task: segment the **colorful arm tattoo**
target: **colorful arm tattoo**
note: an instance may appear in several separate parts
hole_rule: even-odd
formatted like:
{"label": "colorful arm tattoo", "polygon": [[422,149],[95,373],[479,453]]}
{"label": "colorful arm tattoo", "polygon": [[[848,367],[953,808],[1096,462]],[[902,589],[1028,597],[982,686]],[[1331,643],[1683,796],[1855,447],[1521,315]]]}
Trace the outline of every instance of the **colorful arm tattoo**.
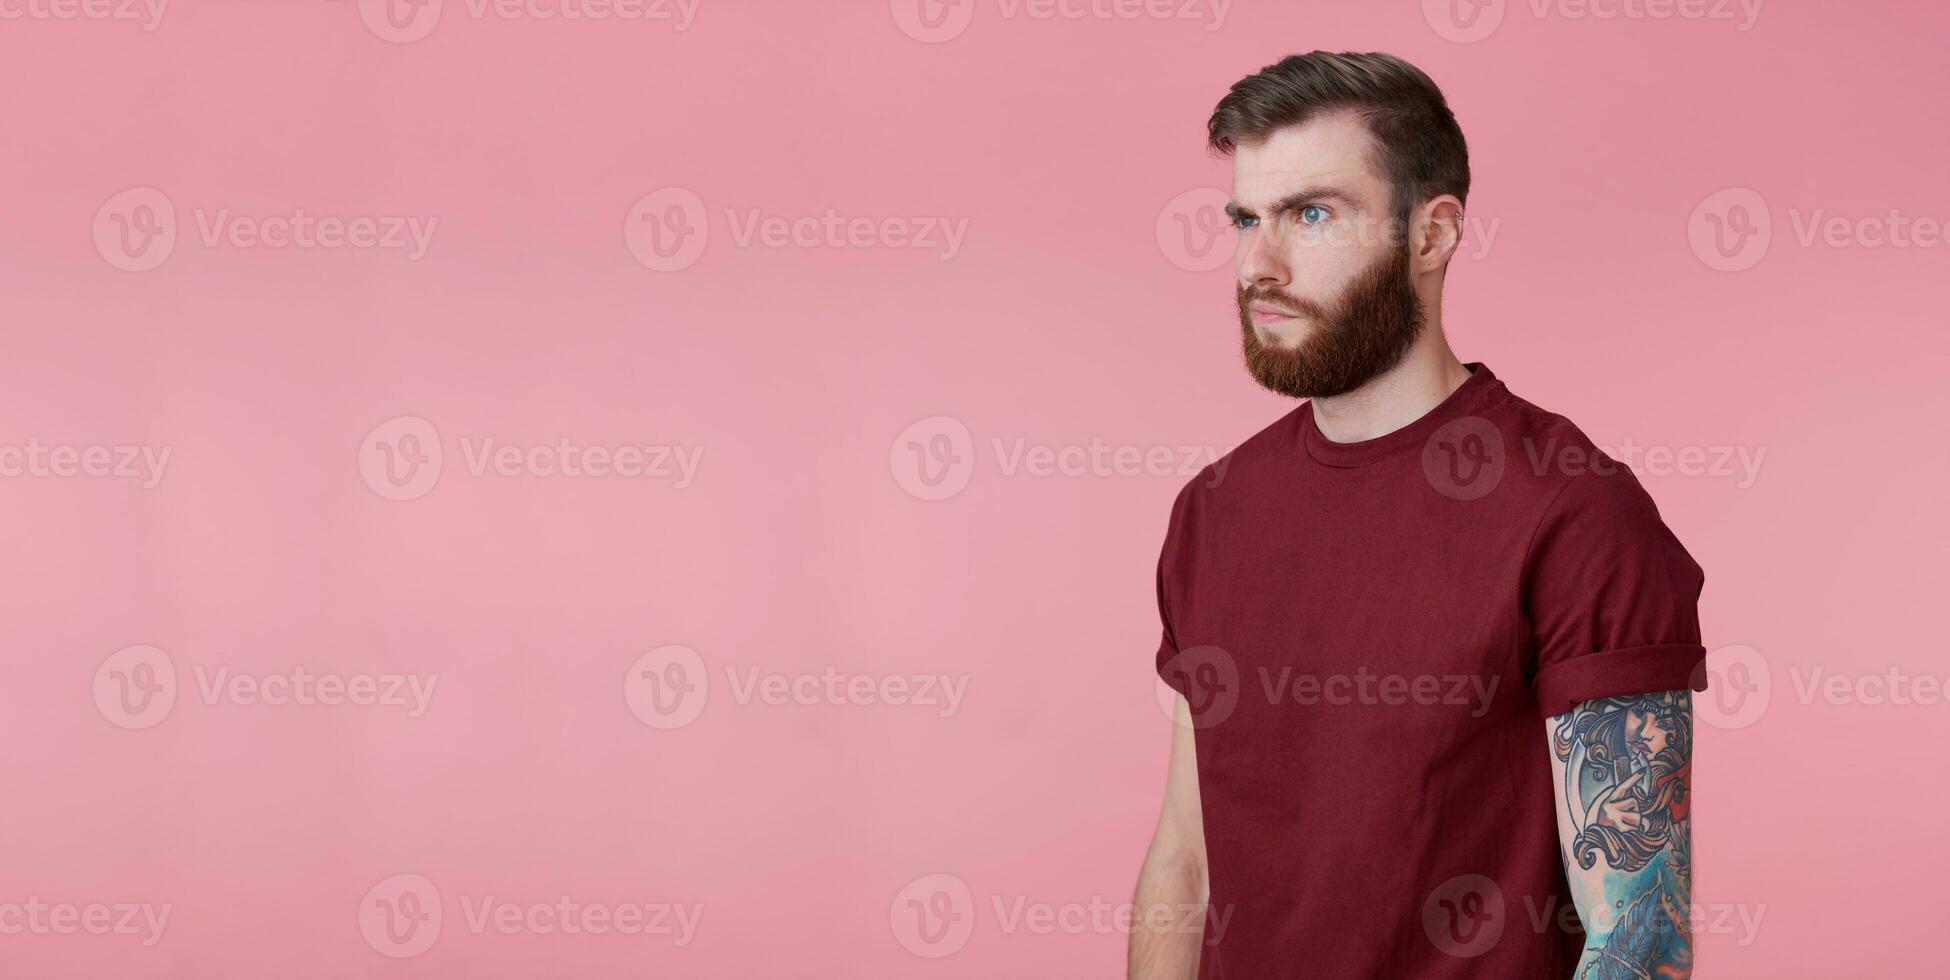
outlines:
{"label": "colorful arm tattoo", "polygon": [[1573,980],[1684,980],[1692,975],[1690,839],[1692,704],[1689,690],[1617,697],[1585,702],[1549,722],[1560,831],[1571,892],[1587,935],[1586,949]]}

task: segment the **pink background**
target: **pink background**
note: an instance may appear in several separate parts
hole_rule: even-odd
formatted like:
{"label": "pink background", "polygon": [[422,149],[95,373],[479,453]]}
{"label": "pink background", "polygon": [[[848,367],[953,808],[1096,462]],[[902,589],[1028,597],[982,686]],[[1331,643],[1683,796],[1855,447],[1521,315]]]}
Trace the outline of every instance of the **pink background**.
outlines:
{"label": "pink background", "polygon": [[[6,683],[0,686],[0,911],[29,902],[169,905],[160,941],[91,932],[0,934],[0,974],[26,977],[960,977],[1121,975],[1124,934],[1096,923],[1038,933],[996,911],[1125,902],[1160,799],[1168,726],[1157,702],[1152,567],[1179,472],[1102,468],[1038,477],[1010,464],[1016,445],[1223,451],[1288,408],[1240,370],[1228,272],[1200,213],[1230,177],[1201,147],[1204,117],[1232,80],[1295,50],[1386,49],[1417,61],[1443,85],[1470,139],[1476,181],[1468,213],[1495,238],[1451,266],[1447,314],[1452,342],[1531,400],[1576,419],[1599,443],[1764,453],[1757,474],[1643,475],[1668,520],[1707,570],[1704,626],[1735,699],[1701,711],[1696,898],[1712,913],[1698,941],[1705,978],[1939,977],[1946,706],[1801,695],[1809,676],[1944,675],[1944,283],[1950,248],[1798,238],[1810,215],[1945,220],[1943,4],[1767,1],[1749,24],[1674,12],[1596,19],[1575,5],[1492,4],[1468,27],[1434,3],[1235,3],[1214,18],[1036,17],[1002,0],[966,0],[931,40],[910,3],[701,3],[689,24],[498,17],[449,0],[423,39],[385,40],[351,0],[175,0],[156,24],[48,15],[0,20],[5,358],[0,360],[0,446],[171,447],[163,479],[15,474],[0,478]],[[461,439],[512,443],[701,447],[695,480],[472,475]],[[462,901],[556,902],[703,905],[695,937],[469,932]],[[206,245],[197,224],[220,214],[438,219],[429,251]],[[285,675],[437,675],[429,709],[205,701],[194,671]],[[964,678],[959,707],[746,700],[725,673]],[[966,221],[962,245],[739,243],[746,214],[791,219],[825,215]],[[375,886],[420,874],[438,889],[445,924],[424,953],[393,959],[363,934]],[[415,500],[386,499],[366,434],[401,415],[425,420],[445,454],[439,482]],[[700,714],[658,727],[632,665],[670,643],[692,648],[709,675]],[[137,644],[160,647],[177,676],[175,705],[149,728],[123,728],[109,691]],[[174,249],[146,272],[115,250],[114,195],[154,188],[174,210]],[[641,228],[670,201],[702,203],[703,251],[678,270],[646,268]],[[962,924],[960,937],[915,940],[902,903],[942,882]],[[1731,264],[1692,246],[1717,215],[1772,234]],[[960,492],[903,462],[909,437],[962,462]]]}

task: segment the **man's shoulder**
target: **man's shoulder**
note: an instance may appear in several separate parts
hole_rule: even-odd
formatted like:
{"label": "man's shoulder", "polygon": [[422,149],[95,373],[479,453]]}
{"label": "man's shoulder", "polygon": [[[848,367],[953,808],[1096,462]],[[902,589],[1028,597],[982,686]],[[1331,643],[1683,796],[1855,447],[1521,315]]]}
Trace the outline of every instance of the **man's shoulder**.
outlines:
{"label": "man's shoulder", "polygon": [[1650,504],[1650,498],[1631,469],[1595,442],[1583,429],[1564,415],[1539,406],[1503,388],[1498,399],[1482,408],[1480,416],[1489,422],[1502,446],[1497,447],[1504,459],[1504,481],[1511,486],[1523,488],[1542,502],[1558,501],[1559,510],[1568,505],[1581,510],[1634,510]]}

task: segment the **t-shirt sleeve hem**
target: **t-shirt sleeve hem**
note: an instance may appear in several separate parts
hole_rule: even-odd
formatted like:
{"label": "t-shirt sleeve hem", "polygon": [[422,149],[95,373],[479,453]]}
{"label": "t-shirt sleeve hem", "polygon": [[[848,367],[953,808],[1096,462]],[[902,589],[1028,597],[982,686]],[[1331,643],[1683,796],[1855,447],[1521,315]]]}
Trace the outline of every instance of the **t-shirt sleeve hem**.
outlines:
{"label": "t-shirt sleeve hem", "polygon": [[1537,675],[1535,687],[1542,715],[1547,719],[1568,712],[1580,702],[1627,695],[1686,689],[1702,692],[1708,688],[1704,669],[1705,648],[1700,644],[1671,643],[1617,649],[1583,655],[1545,667]]}
{"label": "t-shirt sleeve hem", "polygon": [[1159,646],[1154,658],[1155,669],[1159,678],[1170,687],[1182,695],[1187,694],[1185,679],[1180,671],[1173,669],[1173,661],[1178,657],[1178,651],[1173,644],[1168,633],[1161,635]]}

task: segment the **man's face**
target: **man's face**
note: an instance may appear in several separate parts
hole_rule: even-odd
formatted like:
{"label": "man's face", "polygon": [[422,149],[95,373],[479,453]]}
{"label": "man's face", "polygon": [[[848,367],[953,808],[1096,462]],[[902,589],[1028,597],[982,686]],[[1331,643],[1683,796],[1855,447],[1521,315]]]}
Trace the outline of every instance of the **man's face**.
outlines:
{"label": "man's face", "polygon": [[1263,142],[1235,149],[1234,197],[1227,209],[1240,234],[1236,253],[1237,296],[1247,368],[1270,390],[1295,397],[1325,397],[1349,392],[1398,363],[1419,334],[1424,318],[1411,273],[1409,243],[1392,228],[1388,182],[1370,164],[1370,138],[1364,123],[1350,114],[1334,113],[1279,130]]}

